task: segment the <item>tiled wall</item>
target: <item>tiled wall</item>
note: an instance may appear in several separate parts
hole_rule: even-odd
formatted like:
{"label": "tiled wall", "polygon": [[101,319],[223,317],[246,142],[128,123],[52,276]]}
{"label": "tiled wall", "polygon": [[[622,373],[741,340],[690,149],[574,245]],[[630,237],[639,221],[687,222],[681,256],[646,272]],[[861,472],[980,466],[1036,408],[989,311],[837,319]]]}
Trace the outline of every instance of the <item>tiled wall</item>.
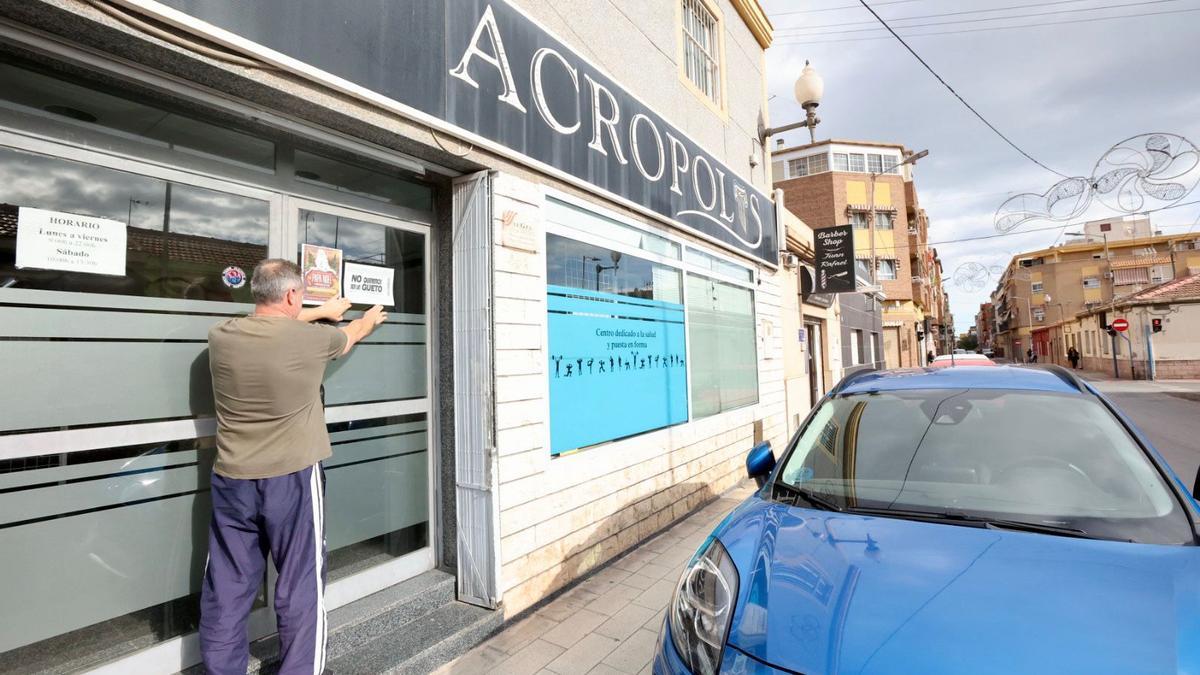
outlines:
{"label": "tiled wall", "polygon": [[[540,185],[509,174],[500,174],[494,183],[495,251],[495,354],[496,442],[501,561],[500,580],[506,616],[512,616],[625,550],[724,491],[744,477],[744,458],[754,442],[756,421],[761,421],[762,436],[780,450],[786,438],[779,284],[773,271],[762,268],[756,293],[759,339],[759,404],[552,459],[548,448],[544,222],[540,213],[546,194]],[[505,245],[504,214],[534,229],[538,251],[530,252]]]}

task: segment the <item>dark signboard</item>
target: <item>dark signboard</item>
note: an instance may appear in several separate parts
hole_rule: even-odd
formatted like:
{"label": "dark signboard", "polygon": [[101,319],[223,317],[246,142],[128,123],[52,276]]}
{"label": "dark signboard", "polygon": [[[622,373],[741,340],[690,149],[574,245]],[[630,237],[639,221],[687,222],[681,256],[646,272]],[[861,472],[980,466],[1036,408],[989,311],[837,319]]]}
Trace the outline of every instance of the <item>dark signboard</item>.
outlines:
{"label": "dark signboard", "polygon": [[813,293],[843,293],[856,291],[856,280],[853,230],[852,225],[847,224],[814,230],[815,250],[815,270]]}
{"label": "dark signboard", "polygon": [[308,76],[340,80],[481,137],[762,260],[774,263],[777,251],[775,212],[768,196],[751,185],[578,54],[503,0],[356,0],[347,3],[318,0],[159,0],[161,4],[308,66]]}

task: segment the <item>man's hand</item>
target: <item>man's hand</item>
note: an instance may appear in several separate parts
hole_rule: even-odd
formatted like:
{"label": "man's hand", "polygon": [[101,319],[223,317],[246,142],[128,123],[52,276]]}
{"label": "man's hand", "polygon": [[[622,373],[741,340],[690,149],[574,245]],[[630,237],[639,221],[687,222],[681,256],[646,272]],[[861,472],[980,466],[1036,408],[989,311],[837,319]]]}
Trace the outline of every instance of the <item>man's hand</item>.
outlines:
{"label": "man's hand", "polygon": [[298,317],[300,320],[308,322],[325,320],[337,323],[341,321],[345,312],[351,307],[351,302],[343,297],[338,297],[329,300],[317,307],[313,308],[304,308]]}
{"label": "man's hand", "polygon": [[388,316],[381,305],[375,305],[366,311],[361,318],[353,320],[347,325],[340,328],[347,336],[346,346],[342,354],[347,354],[359,342],[371,334],[375,328],[387,320]]}

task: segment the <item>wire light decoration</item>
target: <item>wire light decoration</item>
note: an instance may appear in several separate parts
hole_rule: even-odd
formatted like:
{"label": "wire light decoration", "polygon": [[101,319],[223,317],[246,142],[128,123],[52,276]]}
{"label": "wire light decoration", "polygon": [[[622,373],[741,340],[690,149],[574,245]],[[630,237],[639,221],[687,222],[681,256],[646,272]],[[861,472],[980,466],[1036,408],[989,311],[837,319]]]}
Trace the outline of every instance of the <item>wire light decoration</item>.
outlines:
{"label": "wire light decoration", "polygon": [[1024,193],[1015,195],[1004,201],[996,211],[994,225],[998,231],[1007,233],[1030,221],[1043,220],[1054,222],[1068,221],[1081,215],[1095,202],[1117,212],[1131,214],[1169,207],[1181,201],[1194,190],[1200,180],[1200,150],[1188,138],[1172,133],[1150,133],[1130,137],[1110,147],[1098,160],[1090,177],[1072,177],[1061,180],[1042,193]]}

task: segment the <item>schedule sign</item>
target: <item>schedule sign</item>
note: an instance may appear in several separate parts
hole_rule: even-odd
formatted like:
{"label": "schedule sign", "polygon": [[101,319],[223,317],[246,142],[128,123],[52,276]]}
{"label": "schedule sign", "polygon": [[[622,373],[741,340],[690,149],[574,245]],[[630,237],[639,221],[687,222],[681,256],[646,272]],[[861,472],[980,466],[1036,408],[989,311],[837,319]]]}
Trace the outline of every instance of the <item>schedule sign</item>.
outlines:
{"label": "schedule sign", "polygon": [[840,293],[853,292],[857,290],[855,267],[853,230],[851,225],[847,224],[814,230],[815,248],[815,266],[814,293]]}

